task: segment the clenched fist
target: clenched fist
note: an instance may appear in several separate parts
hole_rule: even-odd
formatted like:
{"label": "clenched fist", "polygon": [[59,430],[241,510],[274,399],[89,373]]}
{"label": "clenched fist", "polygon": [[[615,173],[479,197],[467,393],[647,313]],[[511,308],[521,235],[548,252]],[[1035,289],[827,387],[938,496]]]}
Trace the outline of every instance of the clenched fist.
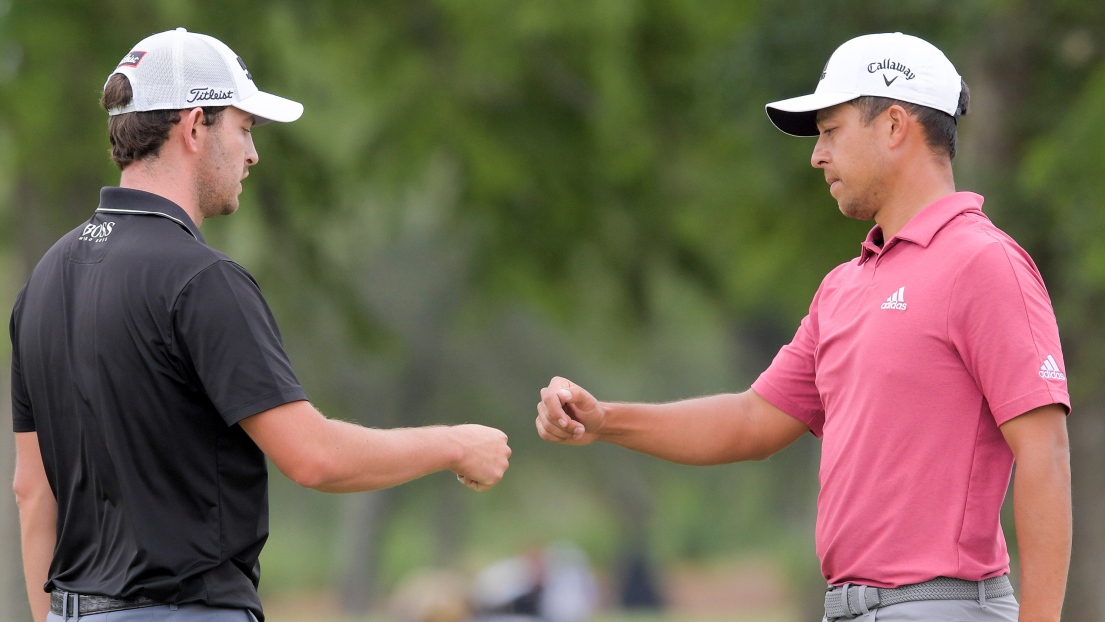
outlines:
{"label": "clenched fist", "polygon": [[588,391],[564,378],[556,377],[550,381],[549,385],[541,390],[541,400],[537,406],[536,428],[541,438],[548,441],[576,445],[586,445],[596,440],[604,422],[605,411],[602,405]]}
{"label": "clenched fist", "polygon": [[507,443],[508,439],[506,434],[497,429],[475,424],[463,424],[451,428],[454,439],[460,446],[459,458],[452,470],[461,482],[470,488],[479,492],[489,489],[501,480],[509,465],[509,458],[512,452]]}

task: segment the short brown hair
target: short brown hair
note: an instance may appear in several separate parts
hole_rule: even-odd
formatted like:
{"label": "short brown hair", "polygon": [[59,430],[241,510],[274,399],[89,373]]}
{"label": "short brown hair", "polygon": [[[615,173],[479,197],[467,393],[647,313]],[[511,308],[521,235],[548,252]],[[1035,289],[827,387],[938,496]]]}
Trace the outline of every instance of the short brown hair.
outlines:
{"label": "short brown hair", "polygon": [[869,124],[880,114],[893,105],[900,105],[909,113],[917,118],[924,130],[927,144],[936,154],[947,154],[950,159],[954,159],[957,151],[957,121],[960,116],[967,114],[969,108],[970,96],[969,88],[961,78],[961,91],[955,115],[950,115],[942,111],[929,107],[884,97],[864,96],[850,102],[860,110],[863,123]]}
{"label": "short brown hair", "polygon": [[[109,138],[111,145],[111,156],[117,167],[122,170],[132,163],[148,157],[156,157],[167,138],[171,128],[180,121],[181,109],[172,109],[125,113],[109,117]],[[130,103],[133,97],[133,92],[129,81],[123,74],[113,74],[106,83],[99,104],[106,110],[121,107]],[[226,106],[210,106],[202,108],[204,115],[202,123],[206,126],[211,126],[216,124]]]}

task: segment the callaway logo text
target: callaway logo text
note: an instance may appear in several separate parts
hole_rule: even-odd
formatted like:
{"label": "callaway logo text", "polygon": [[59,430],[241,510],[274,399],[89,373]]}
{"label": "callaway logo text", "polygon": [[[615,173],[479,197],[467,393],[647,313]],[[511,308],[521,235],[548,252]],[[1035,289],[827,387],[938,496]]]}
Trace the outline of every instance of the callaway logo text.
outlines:
{"label": "callaway logo text", "polygon": [[115,223],[113,222],[107,222],[98,224],[87,224],[78,240],[82,241],[86,241],[98,243],[105,242],[112,231]]}
{"label": "callaway logo text", "polygon": [[224,91],[220,91],[210,88],[194,88],[189,91],[190,95],[187,101],[189,103],[200,101],[217,100],[227,99],[233,96],[233,90]]}
{"label": "callaway logo text", "polygon": [[[906,80],[911,80],[917,76],[907,66],[889,59],[885,59],[880,61],[871,63],[866,67],[869,73],[888,70],[893,71],[897,71],[905,75]],[[887,83],[888,87],[894,80],[891,80]],[[883,74],[884,81],[886,81],[886,75]]]}

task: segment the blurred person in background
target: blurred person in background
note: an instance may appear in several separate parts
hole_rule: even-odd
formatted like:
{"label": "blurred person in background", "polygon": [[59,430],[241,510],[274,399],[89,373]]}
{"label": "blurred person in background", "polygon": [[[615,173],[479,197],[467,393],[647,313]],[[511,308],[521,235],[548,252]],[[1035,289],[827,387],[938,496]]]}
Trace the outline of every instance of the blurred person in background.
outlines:
{"label": "blurred person in background", "polygon": [[467,582],[464,577],[453,571],[442,569],[430,569],[417,572],[403,580],[391,597],[388,609],[391,617],[396,622],[470,622],[472,614]]}
{"label": "blurred person in background", "polygon": [[92,217],[61,238],[43,257],[17,298],[11,319],[13,422],[18,451],[14,488],[19,506],[26,587],[35,620],[261,620],[258,557],[268,535],[267,456],[284,474],[303,486],[330,492],[364,491],[395,485],[436,471],[451,470],[470,488],[482,491],[500,481],[511,453],[502,431],[477,425],[379,430],[328,419],[309,404],[284,351],[277,326],[254,278],[243,268],[205,244],[199,229],[205,218],[234,213],[248,169],[259,161],[250,132],[268,121],[292,122],[302,114],[302,105],[258,90],[243,60],[217,39],[179,29],[150,36],[134,46],[108,78],[100,104],[108,110],[112,157],[122,172],[119,187],[104,188]]}
{"label": "blurred person in background", "polygon": [[585,554],[575,544],[559,542],[544,548],[531,550],[521,555],[497,561],[480,572],[477,576],[472,590],[478,622],[585,622],[593,616],[599,604],[598,584]]}
{"label": "blurred person in background", "polygon": [[[983,215],[981,195],[956,191],[953,174],[958,119],[967,112],[970,91],[941,50],[916,37],[896,33],[860,36],[841,45],[828,60],[814,94],[768,104],[769,119],[786,134],[818,137],[810,163],[822,171],[843,215],[875,222],[857,257],[827,274],[795,336],[748,391],[656,405],[601,402],[566,378],[555,378],[541,392],[536,426],[543,439],[576,446],[602,440],[678,463],[703,465],[767,459],[809,431],[822,440],[816,547],[826,581],[825,620],[913,620],[1059,621],[1071,550],[1071,492],[1066,418],[1070,405],[1057,324],[1043,281],[1030,256]],[[1014,505],[1020,563],[1020,604],[1012,593],[1008,552],[999,516],[1015,460]]]}

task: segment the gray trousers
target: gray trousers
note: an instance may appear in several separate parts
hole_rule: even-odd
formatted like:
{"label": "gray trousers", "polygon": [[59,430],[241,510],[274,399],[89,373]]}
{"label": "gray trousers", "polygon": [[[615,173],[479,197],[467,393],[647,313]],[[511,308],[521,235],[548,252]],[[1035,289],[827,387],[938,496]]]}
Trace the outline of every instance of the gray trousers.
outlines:
{"label": "gray trousers", "polygon": [[[154,620],[161,622],[257,622],[255,616],[247,610],[215,608],[194,604],[176,606],[165,605],[85,615],[78,617],[89,622],[144,622]],[[78,622],[77,616],[71,614],[67,619],[51,612],[47,617],[47,622]]]}
{"label": "gray trousers", "polygon": [[936,600],[907,602],[876,609],[867,614],[846,620],[849,622],[1017,622],[1020,607],[1013,595],[1004,597],[987,599],[984,607],[978,600]]}

